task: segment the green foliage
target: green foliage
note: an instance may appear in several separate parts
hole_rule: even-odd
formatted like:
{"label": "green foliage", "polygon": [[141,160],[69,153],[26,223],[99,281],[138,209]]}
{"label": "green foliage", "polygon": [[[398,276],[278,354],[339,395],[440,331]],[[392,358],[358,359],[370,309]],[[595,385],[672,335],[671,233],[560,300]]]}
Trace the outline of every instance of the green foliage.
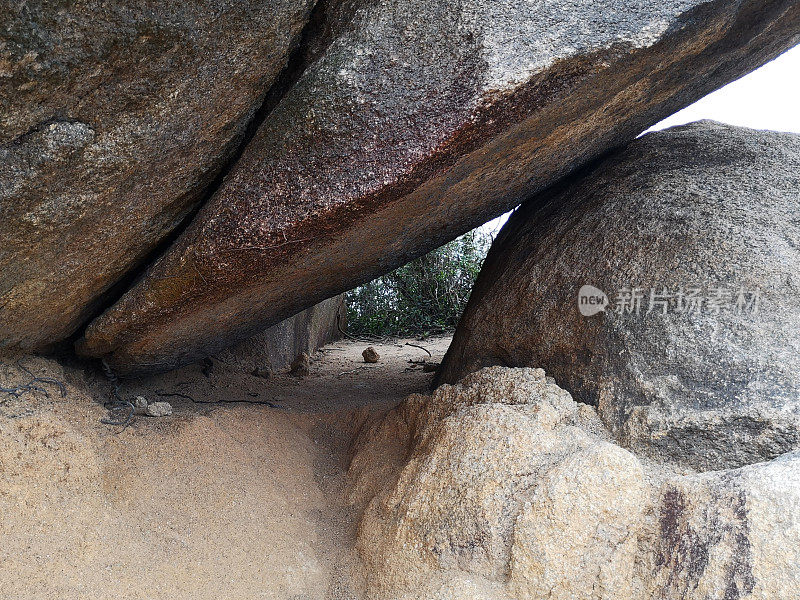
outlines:
{"label": "green foliage", "polygon": [[406,336],[440,333],[454,330],[466,304],[471,290],[492,240],[491,236],[480,229],[476,229],[388,274],[378,278],[347,293],[348,319],[348,333],[359,336]]}

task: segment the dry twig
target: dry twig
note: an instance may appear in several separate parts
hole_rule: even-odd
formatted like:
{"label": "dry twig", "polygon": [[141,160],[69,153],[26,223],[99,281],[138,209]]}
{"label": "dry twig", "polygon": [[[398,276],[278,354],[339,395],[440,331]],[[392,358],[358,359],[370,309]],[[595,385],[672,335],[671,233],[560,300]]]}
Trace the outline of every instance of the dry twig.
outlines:
{"label": "dry twig", "polygon": [[423,350],[424,351],[428,354],[428,356],[432,357],[432,356],[431,352],[422,346],[408,342],[407,341],[405,345],[418,348]]}

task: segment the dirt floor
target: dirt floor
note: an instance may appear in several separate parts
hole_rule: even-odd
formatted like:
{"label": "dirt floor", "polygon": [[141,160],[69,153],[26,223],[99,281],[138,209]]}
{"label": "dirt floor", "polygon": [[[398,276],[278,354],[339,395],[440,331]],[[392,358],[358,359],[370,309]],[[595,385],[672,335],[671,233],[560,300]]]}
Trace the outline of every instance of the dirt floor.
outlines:
{"label": "dirt floor", "polygon": [[[100,403],[110,397],[112,385],[98,370],[63,366],[50,359],[27,357],[18,364],[0,364],[0,385],[7,388],[30,382],[32,376],[53,379],[33,382],[35,389],[18,395],[0,392],[0,597],[4,600],[66,599],[224,599],[337,600],[360,598],[359,566],[352,550],[356,517],[341,499],[352,434],[367,417],[388,409],[410,393],[426,391],[433,376],[420,362],[440,362],[450,340],[436,337],[422,342],[407,340],[371,344],[348,341],[330,345],[312,357],[308,375],[260,377],[214,359],[164,375],[121,382],[120,395],[127,400],[139,395],[172,403],[174,414],[168,417],[137,417],[126,427],[101,424],[106,414]],[[364,364],[361,351],[372,344],[382,357],[378,364]],[[406,341],[426,347],[432,358],[422,349],[407,345]],[[55,381],[66,383],[63,398]]]}

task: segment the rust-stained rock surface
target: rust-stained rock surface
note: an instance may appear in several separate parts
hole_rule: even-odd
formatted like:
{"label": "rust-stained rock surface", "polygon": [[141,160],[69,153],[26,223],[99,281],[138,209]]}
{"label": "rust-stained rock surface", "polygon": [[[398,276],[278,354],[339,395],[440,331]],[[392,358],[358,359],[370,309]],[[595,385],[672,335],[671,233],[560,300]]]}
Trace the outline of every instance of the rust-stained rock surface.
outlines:
{"label": "rust-stained rock surface", "polygon": [[793,451],[771,461],[734,469],[672,478],[663,485],[657,505],[657,532],[654,538],[655,544],[649,552],[653,568],[649,572],[652,576],[646,598],[701,600],[712,598],[729,599],[792,599],[797,597],[800,586],[800,517],[800,453]]}
{"label": "rust-stained rock surface", "polygon": [[69,336],[99,308],[98,299],[127,272],[138,265],[197,204],[240,142],[247,124],[282,67],[309,14],[313,0],[206,0],[187,2],[176,0],[60,2],[0,0],[0,309],[0,351],[32,351]]}
{"label": "rust-stained rock surface", "polygon": [[[453,382],[485,365],[541,366],[577,399],[596,406],[601,417],[623,445],[641,454],[703,470],[731,468],[766,460],[800,447],[800,281],[800,134],[758,131],[705,121],[643,136],[584,175],[531,200],[515,212],[493,244],[439,373],[440,382]],[[609,302],[605,309],[586,300],[606,293]]]}
{"label": "rust-stained rock surface", "polygon": [[168,253],[114,306],[90,325],[79,348],[85,355],[104,356],[121,371],[167,369],[192,360],[394,268],[506,210],[614,146],[627,141],[658,120],[795,45],[800,33],[800,4],[796,1],[616,1],[576,0],[554,3],[483,0],[393,0],[331,3],[316,60],[272,112],[222,186]]}

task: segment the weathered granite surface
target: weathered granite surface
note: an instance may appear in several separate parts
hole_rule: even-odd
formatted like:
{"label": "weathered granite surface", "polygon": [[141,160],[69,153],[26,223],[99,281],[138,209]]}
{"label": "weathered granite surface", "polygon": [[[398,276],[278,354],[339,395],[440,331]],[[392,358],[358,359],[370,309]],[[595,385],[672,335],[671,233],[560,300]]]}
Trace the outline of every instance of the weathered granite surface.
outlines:
{"label": "weathered granite surface", "polygon": [[0,353],[37,350],[69,336],[107,302],[103,294],[144,261],[201,200],[239,144],[246,127],[278,73],[282,70],[313,5],[313,0],[199,0],[89,1],[85,2],[0,0]]}
{"label": "weathered granite surface", "polygon": [[[639,453],[705,470],[736,467],[773,458],[800,445],[800,135],[752,130],[705,121],[643,136],[587,173],[532,200],[514,213],[493,244],[438,376],[440,382],[453,382],[485,365],[541,366],[578,400],[597,406],[600,416],[623,445]],[[608,294],[609,306],[588,316],[578,294],[588,284]]]}
{"label": "weathered granite surface", "polygon": [[630,140],[653,123],[769,60],[798,41],[800,6],[795,0],[702,2],[698,0],[525,2],[506,0],[390,0],[332,1],[320,40],[309,51],[315,60],[267,119],[223,185],[162,259],[115,305],[90,325],[79,348],[87,355],[106,358],[121,371],[167,369],[215,351],[322,300],[382,274],[510,208],[608,150]]}

